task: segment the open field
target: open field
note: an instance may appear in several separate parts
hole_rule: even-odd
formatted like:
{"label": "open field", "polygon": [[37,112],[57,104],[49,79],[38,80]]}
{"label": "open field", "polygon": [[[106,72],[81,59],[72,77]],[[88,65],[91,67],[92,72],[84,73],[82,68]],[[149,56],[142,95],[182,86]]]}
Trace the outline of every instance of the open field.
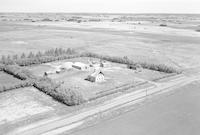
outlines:
{"label": "open field", "polygon": [[[70,47],[78,49],[81,51],[88,51],[103,54],[122,56],[122,57],[126,55],[136,61],[144,61],[158,63],[167,63],[165,64],[183,68],[187,68],[199,65],[199,55],[200,51],[198,46],[200,42],[200,33],[195,31],[194,27],[199,28],[198,20],[199,16],[186,15],[178,16],[157,15],[153,16],[138,15],[125,17],[122,22],[110,22],[114,17],[122,18],[122,15],[114,16],[111,15],[102,21],[98,22],[82,22],[82,23],[63,21],[40,21],[36,22],[24,21],[4,21],[0,22],[1,30],[0,40],[1,54],[9,54],[26,52],[30,51],[47,50],[48,48],[59,47],[66,48]],[[167,23],[168,27],[160,27],[159,24],[164,22]],[[156,21],[158,23],[151,23],[152,20]],[[37,15],[40,17],[38,18],[43,18],[44,16]],[[26,15],[22,15],[22,17],[26,18]],[[35,14],[31,16],[37,18]],[[129,20],[129,17],[134,19]],[[180,24],[176,21],[181,21]],[[152,19],[157,17],[159,19]],[[184,28],[186,27],[191,27],[193,28]],[[68,18],[67,14],[65,18]]]}
{"label": "open field", "polygon": [[70,112],[70,110],[64,105],[54,100],[50,97],[40,92],[36,89],[32,87],[25,87],[27,88],[22,88],[6,92],[0,94],[0,134],[13,130],[19,126],[25,126],[26,124],[30,124],[39,121],[55,117],[58,117],[62,115]]}

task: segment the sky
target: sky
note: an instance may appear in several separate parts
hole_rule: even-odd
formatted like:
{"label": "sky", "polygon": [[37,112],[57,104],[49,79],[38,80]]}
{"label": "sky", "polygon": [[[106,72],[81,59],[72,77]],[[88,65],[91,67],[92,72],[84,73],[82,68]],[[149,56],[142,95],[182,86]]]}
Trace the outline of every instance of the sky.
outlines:
{"label": "sky", "polygon": [[86,12],[90,13],[94,12],[99,13],[200,13],[200,0],[0,0],[0,12],[80,12]]}

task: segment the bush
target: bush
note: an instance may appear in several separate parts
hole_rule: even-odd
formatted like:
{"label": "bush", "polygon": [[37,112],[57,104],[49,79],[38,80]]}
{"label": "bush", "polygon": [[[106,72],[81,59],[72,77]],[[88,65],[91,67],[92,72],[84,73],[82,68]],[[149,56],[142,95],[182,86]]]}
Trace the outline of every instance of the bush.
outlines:
{"label": "bush", "polygon": [[37,77],[33,75],[29,70],[23,69],[17,65],[7,65],[3,67],[3,71],[11,75],[12,75],[17,78],[23,80],[31,79],[35,79]]}
{"label": "bush", "polygon": [[77,105],[78,105],[84,102],[83,96],[77,91],[75,90],[69,89],[65,89],[64,87],[60,87],[56,89],[55,98],[56,99],[59,101],[60,101],[70,106]]}
{"label": "bush", "polygon": [[53,98],[69,106],[78,105],[84,102],[83,96],[77,91],[70,89],[65,89],[65,88],[60,85],[62,84],[58,84],[54,82],[49,78],[45,77],[41,78],[39,80],[35,81],[34,86],[41,91],[47,94],[48,95],[52,96]]}
{"label": "bush", "polygon": [[160,24],[161,27],[167,27],[167,24]]}

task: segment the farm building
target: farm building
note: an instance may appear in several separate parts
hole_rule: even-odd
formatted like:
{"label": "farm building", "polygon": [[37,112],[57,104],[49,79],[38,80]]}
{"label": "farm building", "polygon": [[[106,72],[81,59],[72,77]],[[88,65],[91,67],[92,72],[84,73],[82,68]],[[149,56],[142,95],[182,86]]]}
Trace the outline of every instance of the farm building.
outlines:
{"label": "farm building", "polygon": [[96,70],[95,72],[88,76],[86,80],[93,82],[100,82],[104,81],[104,75],[101,70]]}
{"label": "farm building", "polygon": [[88,69],[88,65],[85,64],[80,62],[76,62],[72,64],[72,67],[80,70],[87,70]]}
{"label": "farm building", "polygon": [[126,66],[130,69],[137,70],[134,72],[138,73],[136,72],[141,72],[142,70],[142,66],[139,64],[131,64]]}

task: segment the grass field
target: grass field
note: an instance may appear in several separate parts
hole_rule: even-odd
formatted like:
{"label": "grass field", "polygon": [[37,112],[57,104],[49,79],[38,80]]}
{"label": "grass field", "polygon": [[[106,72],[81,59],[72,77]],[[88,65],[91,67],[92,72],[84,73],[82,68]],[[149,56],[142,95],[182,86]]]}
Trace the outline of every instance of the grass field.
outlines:
{"label": "grass field", "polygon": [[59,117],[65,114],[70,112],[70,109],[65,105],[58,102],[54,100],[49,96],[32,87],[25,87],[27,88],[22,88],[6,92],[0,94],[0,134],[4,134],[19,127],[20,126],[24,126],[28,124],[55,117]]}
{"label": "grass field", "polygon": [[14,77],[13,76],[6,73],[0,71],[0,85],[3,86],[16,84],[21,82],[22,81]]}

